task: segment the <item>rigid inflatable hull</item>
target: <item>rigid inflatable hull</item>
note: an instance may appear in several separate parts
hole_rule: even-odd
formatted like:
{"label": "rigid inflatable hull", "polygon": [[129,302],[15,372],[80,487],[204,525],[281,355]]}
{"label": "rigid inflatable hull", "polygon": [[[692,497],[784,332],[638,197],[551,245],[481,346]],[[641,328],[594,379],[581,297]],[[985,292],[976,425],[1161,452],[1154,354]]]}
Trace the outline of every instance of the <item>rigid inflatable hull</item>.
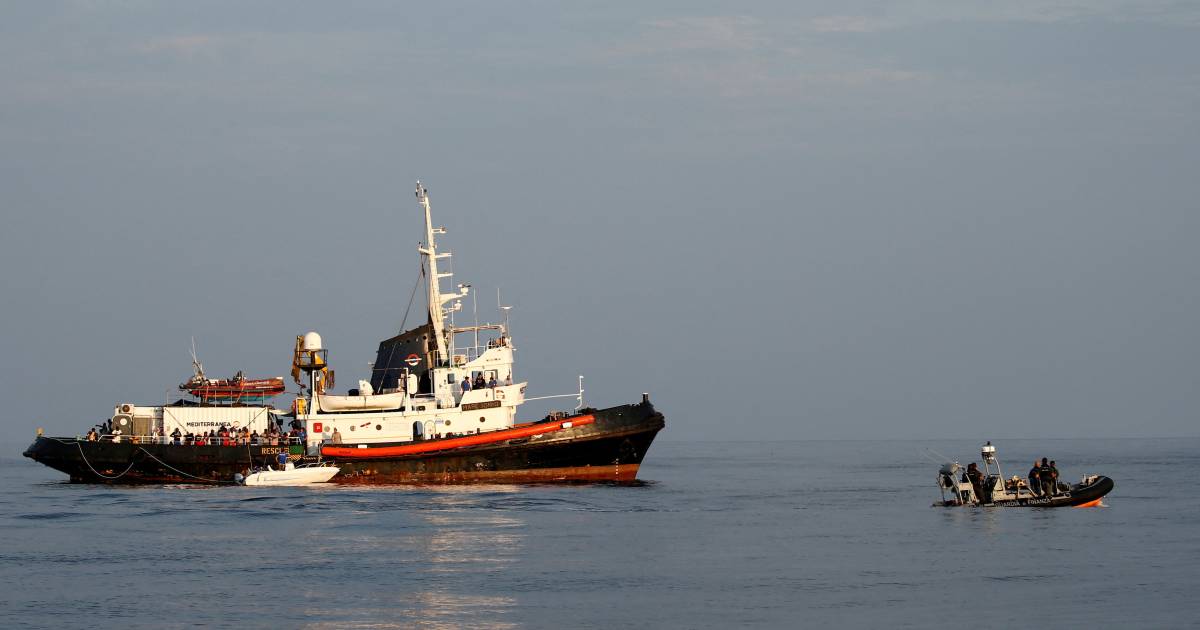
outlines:
{"label": "rigid inflatable hull", "polygon": [[[665,426],[664,418],[648,402],[588,412],[595,422],[542,435],[496,443],[406,456],[355,460],[326,457],[324,461],[338,465],[342,471],[331,483],[348,484],[510,482],[595,481],[629,482],[636,479],[638,468],[657,432]],[[79,441],[73,438],[38,437],[23,455],[69,475],[72,482],[120,484],[206,483],[211,484],[232,484],[234,475],[265,463],[274,463],[279,451],[288,452],[288,446],[243,445],[235,446],[186,446]]]}
{"label": "rigid inflatable hull", "polygon": [[[1049,498],[1022,498],[1014,500],[1005,500],[984,504],[981,507],[1086,507],[1098,505],[1101,499],[1113,490],[1115,485],[1112,479],[1105,476],[1100,476],[1091,484],[1084,486],[1077,484],[1072,485],[1070,490]],[[959,504],[947,500],[943,506],[954,506]]]}

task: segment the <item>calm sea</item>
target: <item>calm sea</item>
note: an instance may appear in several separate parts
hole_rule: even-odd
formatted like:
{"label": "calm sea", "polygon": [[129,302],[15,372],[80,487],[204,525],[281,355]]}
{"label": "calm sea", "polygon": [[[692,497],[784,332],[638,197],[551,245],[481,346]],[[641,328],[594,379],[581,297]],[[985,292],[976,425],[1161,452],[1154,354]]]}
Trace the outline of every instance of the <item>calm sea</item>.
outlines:
{"label": "calm sea", "polygon": [[1116,489],[1098,509],[934,509],[936,464],[925,458],[926,447],[966,462],[979,455],[977,442],[895,442],[657,443],[649,454],[640,486],[498,486],[283,489],[169,487],[124,488],[66,484],[62,476],[9,451],[0,459],[0,610],[3,627],[167,627],[199,625],[235,628],[515,627],[550,628],[685,627],[1175,627],[1200,625],[1200,439],[998,441],[1005,475],[1024,475],[1035,456],[1056,459],[1065,479],[1098,472],[1115,478]]}

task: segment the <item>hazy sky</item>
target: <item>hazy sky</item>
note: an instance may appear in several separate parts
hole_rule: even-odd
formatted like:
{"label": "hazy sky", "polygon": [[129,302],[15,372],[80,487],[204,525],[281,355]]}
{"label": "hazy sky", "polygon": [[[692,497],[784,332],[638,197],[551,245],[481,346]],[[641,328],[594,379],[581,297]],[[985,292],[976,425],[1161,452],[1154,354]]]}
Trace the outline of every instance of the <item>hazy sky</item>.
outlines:
{"label": "hazy sky", "polygon": [[284,2],[38,2],[0,3],[0,233],[3,427],[22,445],[39,425],[56,434],[83,432],[120,402],[156,403],[190,373],[188,345],[194,335],[210,375],[285,375],[294,335],[316,328],[325,338],[343,387],[366,374],[378,340],[396,333],[414,278],[421,221],[411,193],[416,179],[425,181],[459,276],[479,289],[481,314],[495,320],[494,287],[511,303],[520,377],[532,381],[530,395],[571,392],[575,373],[587,376],[588,402],[599,407],[635,401],[647,390],[669,420],[662,439],[959,438],[1200,435],[1200,4],[1173,1],[500,3]]}

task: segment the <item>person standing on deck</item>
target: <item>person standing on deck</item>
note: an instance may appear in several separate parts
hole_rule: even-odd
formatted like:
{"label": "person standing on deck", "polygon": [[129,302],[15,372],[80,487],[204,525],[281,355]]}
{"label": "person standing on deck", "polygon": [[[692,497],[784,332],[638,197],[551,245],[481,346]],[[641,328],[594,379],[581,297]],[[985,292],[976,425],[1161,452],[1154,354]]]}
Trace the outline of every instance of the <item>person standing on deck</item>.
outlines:
{"label": "person standing on deck", "polygon": [[1040,472],[1039,462],[1035,459],[1032,467],[1028,474],[1028,482],[1031,493],[1035,496],[1040,496],[1041,490],[1040,478],[1039,476]]}
{"label": "person standing on deck", "polygon": [[1043,496],[1052,497],[1056,494],[1056,489],[1054,485],[1053,472],[1047,458],[1043,457],[1039,466],[1039,475]]}

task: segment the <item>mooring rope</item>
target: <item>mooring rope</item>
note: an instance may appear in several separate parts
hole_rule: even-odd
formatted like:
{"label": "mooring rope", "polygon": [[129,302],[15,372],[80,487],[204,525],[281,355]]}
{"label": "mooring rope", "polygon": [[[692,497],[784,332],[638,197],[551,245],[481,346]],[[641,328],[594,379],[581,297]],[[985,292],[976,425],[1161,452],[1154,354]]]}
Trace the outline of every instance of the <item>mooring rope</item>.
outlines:
{"label": "mooring rope", "polygon": [[121,474],[114,476],[108,476],[101,473],[92,466],[88,460],[84,452],[80,443],[76,442],[77,447],[85,464],[91,469],[93,473],[102,478],[111,480],[115,480],[121,478],[130,471],[136,462],[131,462],[129,466]]}
{"label": "mooring rope", "polygon": [[[214,480],[210,478],[200,477],[186,473],[175,468],[164,462],[142,447],[138,448],[148,456],[167,468],[181,475],[212,483]],[[217,483],[221,483],[218,480]]]}
{"label": "mooring rope", "polygon": [[[109,480],[114,480],[119,479],[130,472],[136,462],[131,462],[127,468],[121,473],[114,476],[106,475],[95,469],[86,456],[80,443],[76,440],[75,444],[84,462],[93,473],[99,477]],[[152,459],[167,468],[180,475],[191,478],[211,483],[216,480],[209,478],[196,476],[177,469],[158,458],[143,447],[139,446],[139,450]]]}

